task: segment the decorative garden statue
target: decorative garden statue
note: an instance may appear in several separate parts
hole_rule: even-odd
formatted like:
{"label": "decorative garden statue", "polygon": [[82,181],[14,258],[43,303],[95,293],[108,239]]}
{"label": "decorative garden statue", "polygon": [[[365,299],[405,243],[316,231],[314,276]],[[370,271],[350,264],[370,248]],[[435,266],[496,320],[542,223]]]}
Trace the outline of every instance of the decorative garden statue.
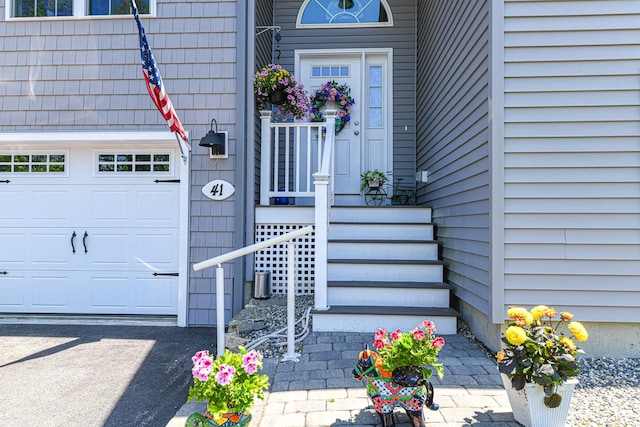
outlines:
{"label": "decorative garden statue", "polygon": [[394,376],[392,372],[385,370],[382,366],[382,358],[377,352],[370,350],[366,347],[364,351],[359,353],[357,364],[351,375],[359,381],[366,377],[367,394],[372,399],[375,410],[380,417],[383,427],[391,427],[395,426],[393,411],[396,406],[405,410],[414,427],[425,427],[423,412],[423,405],[432,410],[437,410],[440,406],[433,403],[434,393],[432,384],[421,375],[421,371],[417,377],[400,379],[398,375]]}

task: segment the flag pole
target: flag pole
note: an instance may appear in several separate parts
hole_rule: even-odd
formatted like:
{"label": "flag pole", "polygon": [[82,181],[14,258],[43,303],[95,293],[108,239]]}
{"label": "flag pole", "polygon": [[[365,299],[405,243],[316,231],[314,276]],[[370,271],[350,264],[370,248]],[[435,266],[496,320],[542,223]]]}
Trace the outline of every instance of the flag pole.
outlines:
{"label": "flag pole", "polygon": [[181,154],[182,159],[184,164],[188,163],[187,162],[187,156],[185,153],[185,148],[184,148],[182,140],[178,134],[178,133],[179,132],[175,131],[173,132],[176,138],[178,144],[180,148]]}

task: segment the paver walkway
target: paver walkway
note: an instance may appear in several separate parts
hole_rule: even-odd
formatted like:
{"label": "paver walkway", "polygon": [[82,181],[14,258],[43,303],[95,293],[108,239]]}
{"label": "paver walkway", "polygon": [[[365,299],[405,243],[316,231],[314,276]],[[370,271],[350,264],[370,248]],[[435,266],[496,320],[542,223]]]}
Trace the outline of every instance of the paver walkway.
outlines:
{"label": "paver walkway", "polygon": [[[365,391],[364,384],[352,378],[351,373],[355,366],[358,353],[368,344],[372,342],[372,334],[313,332],[304,341],[303,352],[299,362],[280,362],[274,359],[265,360],[265,373],[269,375],[271,386],[264,401],[258,401],[252,412],[253,418],[249,427],[346,426],[381,426],[380,421]],[[439,361],[445,365],[445,376],[441,382],[435,375],[432,379],[435,391],[435,402],[441,406],[438,411],[425,410],[426,425],[430,427],[476,426],[499,427],[517,427],[495,363],[480,350],[461,335],[444,335],[446,344],[440,353]],[[194,412],[204,413],[204,404],[189,403],[182,407],[167,427],[183,426],[187,416]],[[410,427],[409,420],[401,410],[395,409],[397,427]]]}

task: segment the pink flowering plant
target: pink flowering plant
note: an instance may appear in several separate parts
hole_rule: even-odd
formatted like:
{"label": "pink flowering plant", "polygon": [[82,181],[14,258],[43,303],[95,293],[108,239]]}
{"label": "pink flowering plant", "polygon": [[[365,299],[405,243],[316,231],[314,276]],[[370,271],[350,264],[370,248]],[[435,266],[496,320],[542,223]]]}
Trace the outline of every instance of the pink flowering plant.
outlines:
{"label": "pink flowering plant", "polygon": [[[288,71],[277,64],[269,64],[253,75],[253,82],[257,108],[261,110],[269,109],[273,106],[279,113],[285,116],[291,115],[298,120],[305,117],[310,107],[308,94],[305,90],[303,85],[297,82],[295,76]],[[283,98],[276,104],[272,95],[277,91],[282,91]]]}
{"label": "pink flowering plant", "polygon": [[422,368],[423,376],[425,380],[429,379],[433,373],[432,367],[441,380],[444,374],[444,368],[442,364],[437,363],[438,354],[445,343],[444,338],[435,336],[436,330],[435,324],[430,320],[423,320],[417,329],[407,332],[403,332],[399,329],[390,333],[383,329],[378,329],[374,337],[374,346],[382,359],[382,367],[386,370],[391,372],[397,368],[411,366]]}
{"label": "pink flowering plant", "polygon": [[240,352],[236,353],[226,349],[223,355],[216,359],[209,355],[208,351],[199,351],[192,357],[193,365],[192,373],[195,381],[189,391],[188,400],[194,399],[198,401],[207,401],[207,411],[216,418],[224,413],[228,413],[230,408],[235,408],[237,412],[247,410],[253,407],[255,398],[264,399],[264,391],[268,389],[269,383],[267,375],[257,373],[262,367],[262,355],[256,350],[247,351],[244,347],[240,347]]}

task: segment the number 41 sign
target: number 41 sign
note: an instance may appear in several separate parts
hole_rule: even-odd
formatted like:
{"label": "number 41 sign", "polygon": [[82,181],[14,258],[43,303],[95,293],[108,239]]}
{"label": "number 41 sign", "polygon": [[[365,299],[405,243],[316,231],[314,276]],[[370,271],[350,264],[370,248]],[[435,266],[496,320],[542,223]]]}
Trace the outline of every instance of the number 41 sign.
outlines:
{"label": "number 41 sign", "polygon": [[231,196],[235,193],[235,189],[233,185],[223,180],[214,180],[205,185],[202,189],[202,193],[207,197],[213,200],[222,200],[226,199]]}

